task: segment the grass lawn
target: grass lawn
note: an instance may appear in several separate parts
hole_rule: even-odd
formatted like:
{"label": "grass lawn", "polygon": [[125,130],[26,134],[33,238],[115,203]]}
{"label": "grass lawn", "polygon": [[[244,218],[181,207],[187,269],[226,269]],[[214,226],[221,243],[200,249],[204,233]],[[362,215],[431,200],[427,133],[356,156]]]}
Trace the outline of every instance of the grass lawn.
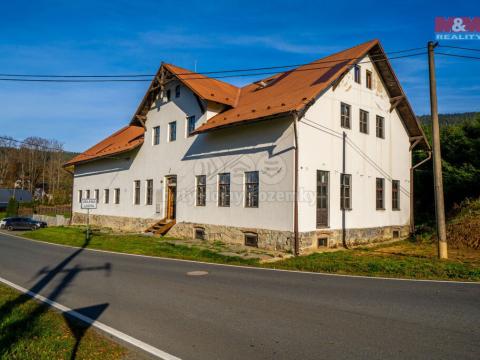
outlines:
{"label": "grass lawn", "polygon": [[[168,238],[159,238],[136,235],[115,235],[96,231],[93,235],[88,248],[107,250],[128,253],[167,257],[230,264],[268,267],[280,269],[347,274],[424,279],[460,280],[475,281],[480,281],[480,250],[450,250],[450,260],[436,260],[436,248],[433,242],[422,240],[417,242],[405,241],[347,250],[311,254],[306,256],[295,257],[270,263],[260,264],[257,259],[246,259],[239,257],[222,255],[212,250],[201,249],[197,247],[171,243]],[[80,246],[84,244],[84,228],[76,227],[57,227],[24,233],[25,237],[53,243]]]}
{"label": "grass lawn", "polygon": [[393,277],[421,279],[429,279],[475,281],[480,281],[480,250],[450,250],[450,259],[441,261],[436,258],[436,246],[432,243],[413,242],[406,240],[393,243],[333,252],[318,253],[306,256],[296,257],[271,264],[277,268],[317,272],[325,272],[341,274],[352,274],[372,276]]}
{"label": "grass lawn", "polygon": [[[242,265],[255,265],[259,261],[255,259],[247,259],[235,256],[228,256],[220,254],[216,251],[169,242],[168,238],[161,238],[138,235],[130,235],[114,234],[98,231],[93,232],[92,236],[87,248],[113,251],[125,253],[155,256],[219,263]],[[85,227],[51,227],[49,228],[41,229],[31,232],[24,233],[23,236],[34,239],[52,243],[76,246],[80,247],[84,245],[85,241]]]}
{"label": "grass lawn", "polygon": [[[6,286],[0,283],[0,359],[30,359],[34,360],[43,359],[70,359],[76,342],[75,337],[62,315]],[[87,329],[81,341],[77,351],[76,359],[96,359],[109,360],[126,358],[130,356],[127,350],[91,329]],[[73,330],[77,334],[81,332],[81,325],[74,325]]]}

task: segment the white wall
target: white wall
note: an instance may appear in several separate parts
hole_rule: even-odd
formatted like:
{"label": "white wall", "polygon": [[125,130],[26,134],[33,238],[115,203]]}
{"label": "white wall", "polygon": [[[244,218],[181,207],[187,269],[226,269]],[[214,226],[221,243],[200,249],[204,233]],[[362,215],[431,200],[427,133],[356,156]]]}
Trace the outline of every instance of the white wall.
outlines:
{"label": "white wall", "polygon": [[[141,148],[129,154],[116,155],[114,159],[105,159],[76,166],[74,188],[74,212],[81,212],[77,191],[90,189],[93,197],[94,189],[99,189],[101,197],[97,211],[92,209],[92,214],[162,219],[165,215],[165,175],[177,175],[177,222],[189,222],[291,231],[293,227],[293,208],[291,200],[293,185],[293,129],[290,119],[280,119],[226,129],[191,137],[186,134],[186,117],[192,115],[198,117],[197,126],[206,120],[194,95],[183,85],[180,98],[175,98],[174,82],[171,86],[172,102],[160,103],[147,114],[145,141]],[[244,208],[244,171],[260,171],[260,200],[258,208]],[[217,207],[217,175],[224,172],[231,172],[231,207]],[[195,175],[207,175],[207,203],[205,207],[195,206]],[[145,205],[146,179],[154,179],[154,205]],[[141,205],[133,205],[133,182],[141,179]],[[172,121],[177,121],[177,140],[168,143],[168,123]],[[153,130],[154,126],[160,126],[160,145],[153,146]],[[103,188],[110,188],[110,204],[103,204]],[[114,189],[121,188],[121,198],[119,206],[114,204]],[[215,113],[218,109],[212,106],[208,114]]]}
{"label": "white wall", "polygon": [[[76,166],[74,188],[74,211],[81,212],[78,200],[78,190],[99,189],[102,198],[98,209],[91,212],[106,215],[162,219],[165,215],[165,175],[177,175],[177,221],[289,231],[293,231],[293,131],[291,119],[285,118],[229,128],[191,137],[186,137],[186,116],[197,115],[199,125],[219,109],[211,104],[209,110],[203,116],[195,96],[182,85],[181,98],[175,98],[174,82],[171,86],[172,102],[158,103],[147,115],[145,142],[141,148],[129,154],[118,155],[113,159],[101,160]],[[409,175],[410,159],[408,135],[396,111],[390,112],[389,98],[377,72],[370,64],[362,64],[362,85],[353,82],[353,71],[345,76],[335,91],[328,89],[299,122],[299,231],[304,232],[316,230],[316,170],[330,171],[329,228],[341,229],[340,192],[340,175],[342,167],[342,132],[346,131],[349,141],[346,148],[346,173],[352,174],[352,209],[346,212],[346,228],[361,228],[407,224],[409,219]],[[244,208],[244,171],[260,171],[260,208]],[[217,206],[217,175],[223,172],[231,172],[231,206],[227,208]],[[195,175],[207,175],[207,203],[205,207],[195,206]],[[376,210],[375,197],[375,177],[385,178],[385,210]],[[391,204],[391,179],[400,180],[401,190],[400,211],[393,211]],[[352,106],[351,129],[343,129],[340,125],[340,101]],[[359,111],[360,107],[370,113],[369,134],[359,133]],[[146,179],[154,179],[154,205],[145,205]],[[376,138],[375,120],[376,114],[385,117],[385,139]],[[141,180],[141,205],[133,205],[133,180]],[[177,120],[177,141],[167,142],[168,124]],[[153,146],[153,126],[161,126],[160,145]],[[373,90],[365,87],[365,69],[373,72]],[[121,188],[121,204],[113,205],[115,187]],[[110,204],[103,204],[103,188],[110,188]]]}
{"label": "white wall", "polygon": [[[340,174],[342,170],[342,131],[346,132],[348,140],[346,148],[346,173],[352,175],[352,210],[346,212],[346,228],[364,228],[391,225],[403,225],[409,222],[409,170],[411,163],[409,148],[409,137],[396,111],[390,112],[390,104],[388,95],[378,73],[371,63],[361,64],[362,84],[354,83],[353,68],[334,91],[330,88],[307,112],[299,124],[299,157],[300,169],[299,173],[300,201],[299,231],[312,231],[316,229],[316,170],[325,170],[330,172],[330,199],[329,228],[340,229],[342,225],[340,205]],[[385,179],[385,210],[376,210],[375,189],[377,176]],[[400,211],[392,211],[391,180],[400,180],[401,192]],[[351,104],[351,129],[343,129],[340,122],[340,102]],[[359,108],[369,112],[369,134],[359,132]],[[385,120],[385,139],[376,138],[376,115],[384,116]],[[365,72],[368,68],[373,74],[373,89],[368,89],[365,84]]]}

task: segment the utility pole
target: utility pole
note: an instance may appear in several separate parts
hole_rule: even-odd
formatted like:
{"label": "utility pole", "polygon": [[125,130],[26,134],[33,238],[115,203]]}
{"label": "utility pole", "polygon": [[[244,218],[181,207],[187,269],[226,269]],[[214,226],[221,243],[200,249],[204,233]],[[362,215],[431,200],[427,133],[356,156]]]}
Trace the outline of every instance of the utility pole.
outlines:
{"label": "utility pole", "polygon": [[432,131],[433,153],[433,168],[434,184],[435,206],[438,244],[438,255],[440,259],[447,259],[448,257],[445,220],[444,197],[443,191],[442,168],[441,156],[440,137],[437,100],[436,85],[434,54],[434,49],[438,44],[431,41],[428,44],[429,76],[430,84],[430,97],[431,111]]}

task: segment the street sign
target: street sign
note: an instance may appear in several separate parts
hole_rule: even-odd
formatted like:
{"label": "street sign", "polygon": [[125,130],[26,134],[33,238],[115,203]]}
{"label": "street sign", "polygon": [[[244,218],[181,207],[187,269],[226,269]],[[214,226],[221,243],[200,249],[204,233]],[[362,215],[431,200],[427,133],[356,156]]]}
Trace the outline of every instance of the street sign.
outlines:
{"label": "street sign", "polygon": [[82,199],[81,202],[81,208],[84,209],[96,209],[97,207],[97,200],[95,199]]}

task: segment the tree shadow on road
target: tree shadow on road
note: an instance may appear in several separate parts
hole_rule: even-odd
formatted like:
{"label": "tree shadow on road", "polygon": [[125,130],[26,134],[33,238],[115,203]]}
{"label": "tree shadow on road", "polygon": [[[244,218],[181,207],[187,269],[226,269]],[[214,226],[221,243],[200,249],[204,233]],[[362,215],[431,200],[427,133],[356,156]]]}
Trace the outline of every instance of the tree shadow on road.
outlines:
{"label": "tree shadow on road", "polygon": [[[5,320],[14,310],[24,304],[32,298],[26,294],[21,294],[16,298],[3,304],[0,308],[0,358],[8,356],[16,343],[23,339],[27,339],[35,335],[35,325],[41,315],[48,311],[48,306],[39,305],[35,307],[33,311],[27,313],[10,323],[4,326]],[[30,293],[38,294],[43,290],[55,279],[61,277],[59,282],[49,294],[44,296],[52,301],[56,301],[66,288],[71,285],[79,273],[86,271],[98,271],[105,270],[106,276],[110,275],[112,265],[108,262],[100,266],[84,267],[77,265],[67,268],[69,264],[83,252],[85,248],[89,246],[90,239],[86,239],[82,246],[51,269],[44,267],[37,274],[37,276],[44,276],[29,289]],[[78,348],[83,337],[90,324],[84,323],[73,319],[71,312],[64,313],[68,325],[76,340],[75,346],[72,350],[70,359],[75,359]],[[109,304],[105,303],[74,310],[76,312],[95,320],[102,314]]]}

